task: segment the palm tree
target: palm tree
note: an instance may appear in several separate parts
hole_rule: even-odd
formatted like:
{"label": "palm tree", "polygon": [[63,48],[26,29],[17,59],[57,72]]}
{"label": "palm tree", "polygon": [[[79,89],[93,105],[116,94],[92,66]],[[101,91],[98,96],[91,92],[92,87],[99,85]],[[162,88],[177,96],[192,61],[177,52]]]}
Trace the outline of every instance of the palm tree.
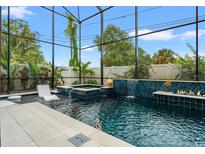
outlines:
{"label": "palm tree", "polygon": [[152,56],[152,63],[155,64],[162,64],[175,63],[175,59],[176,60],[174,56],[176,54],[170,49],[159,49],[161,50],[158,50],[158,52],[154,54],[153,58]]}
{"label": "palm tree", "polygon": [[10,85],[10,89],[15,90],[17,83],[19,83],[20,80],[16,79],[19,77],[19,70],[20,64],[17,62],[11,62],[10,67],[10,79],[11,77]]}
{"label": "palm tree", "polygon": [[[35,80],[33,84],[33,86],[38,83],[38,78],[42,70],[42,66],[46,65],[45,59],[41,51],[40,50],[40,45],[35,40],[38,36],[38,32],[32,32],[27,22],[23,20],[15,19],[16,20],[12,19],[10,21],[10,32],[15,35],[24,36],[22,37],[18,37],[11,35],[10,38],[10,49],[11,53],[10,62],[10,77],[13,78],[20,77],[24,79],[25,80],[11,80],[11,87],[12,89],[15,85],[16,81],[20,81],[24,88],[26,88],[27,82],[27,78],[31,77],[30,76],[35,78]],[[2,40],[1,54],[0,69],[1,67],[0,74],[0,78],[6,78],[7,76],[7,72],[8,68],[7,63],[7,35],[2,33],[2,37],[1,42]],[[2,31],[6,32],[8,24],[6,20],[3,19],[2,26]],[[1,88],[0,89],[5,89],[5,84],[0,79],[0,84]],[[28,37],[33,39],[28,39],[22,38],[24,37]]]}
{"label": "palm tree", "polygon": [[[62,74],[63,71],[66,71],[66,69],[61,67],[55,66],[54,69],[54,85],[55,87],[59,85],[63,85],[64,83],[63,77]],[[52,65],[50,62],[48,65],[48,70],[51,74],[52,70]]]}
{"label": "palm tree", "polygon": [[90,74],[89,75],[91,76],[95,74],[95,73],[91,68],[90,70],[89,65],[92,63],[90,62],[85,62],[87,63],[82,63],[81,68],[83,79],[83,83],[85,83],[85,79],[86,75]]}
{"label": "palm tree", "polygon": [[65,84],[64,83],[63,76],[62,77],[62,72],[66,70],[65,69],[60,67],[55,67],[54,72],[54,86],[61,85]]}
{"label": "palm tree", "polygon": [[30,75],[34,78],[34,82],[33,83],[32,88],[35,88],[37,84],[38,84],[40,80],[39,79],[42,72],[42,70],[44,63],[41,62],[42,58],[41,60],[41,54],[36,54],[35,57],[33,57],[31,61],[28,62],[29,72],[30,70]]}
{"label": "palm tree", "polygon": [[7,48],[6,49],[7,45],[6,47],[7,43],[7,36],[3,34],[2,33],[1,40],[1,47],[0,62],[0,93],[6,91],[6,86],[7,82],[4,78],[8,77],[7,76],[6,72],[7,68],[7,50],[6,52]]}
{"label": "palm tree", "polygon": [[69,66],[73,68],[74,71],[76,67],[79,67],[79,60],[78,53],[77,38],[77,25],[74,20],[74,18],[70,15],[68,15],[68,24],[65,30],[64,31],[65,35],[70,38],[70,46],[72,47],[71,50],[71,57],[69,62]]}

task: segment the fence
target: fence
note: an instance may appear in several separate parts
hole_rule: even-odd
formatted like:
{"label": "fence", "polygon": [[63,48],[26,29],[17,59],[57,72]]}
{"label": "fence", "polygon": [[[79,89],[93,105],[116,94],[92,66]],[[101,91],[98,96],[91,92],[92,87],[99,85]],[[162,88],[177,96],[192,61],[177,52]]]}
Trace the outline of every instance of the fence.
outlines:
{"label": "fence", "polygon": [[[149,71],[150,76],[149,79],[158,80],[175,80],[177,75],[179,74],[179,70],[176,65],[172,64],[158,64],[156,65],[152,65],[151,69]],[[111,67],[104,67],[104,76],[105,80],[108,78],[116,78],[116,75],[121,75],[121,76],[126,72],[132,67],[135,67],[133,66],[113,66]],[[69,85],[73,82],[77,80],[79,75],[77,72],[73,72],[70,67],[68,70],[63,72],[62,74],[64,78],[65,84],[65,85]],[[86,76],[86,81],[90,79],[95,79],[99,82],[97,83],[100,84],[100,68],[93,68],[93,70],[95,73],[95,75],[90,77],[91,76]]]}

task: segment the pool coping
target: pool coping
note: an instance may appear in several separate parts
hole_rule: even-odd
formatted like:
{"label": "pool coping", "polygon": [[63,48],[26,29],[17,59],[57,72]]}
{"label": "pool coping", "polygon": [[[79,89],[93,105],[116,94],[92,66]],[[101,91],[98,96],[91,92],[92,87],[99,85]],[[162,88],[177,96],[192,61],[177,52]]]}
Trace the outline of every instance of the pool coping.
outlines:
{"label": "pool coping", "polygon": [[105,85],[92,84],[78,84],[74,85],[68,85],[73,88],[81,86],[93,86],[97,88],[100,88],[104,86]]}
{"label": "pool coping", "polygon": [[205,100],[205,97],[201,96],[196,96],[188,95],[176,94],[172,92],[161,91],[157,91],[152,94],[157,95],[171,96],[180,97],[194,99],[198,99]]}
{"label": "pool coping", "polygon": [[73,88],[74,87],[68,86],[58,86],[55,88],[59,89],[57,88],[68,89],[69,89],[69,90]]}
{"label": "pool coping", "polygon": [[[12,94],[0,95],[0,99],[3,98],[7,98],[11,96],[21,96],[34,95],[38,94],[38,91],[34,91],[30,92],[25,92]],[[58,89],[53,89],[55,90],[51,90],[51,93],[55,94],[59,94],[60,93],[56,93],[56,90]]]}
{"label": "pool coping", "polygon": [[91,88],[87,89],[83,88],[74,88],[71,90],[81,91],[85,92],[96,91],[100,90],[102,88]]}
{"label": "pool coping", "polygon": [[[0,95],[0,98],[4,98],[12,96],[22,96],[31,95],[38,94],[38,92],[36,91],[32,91],[34,92],[28,92],[18,93],[12,94]],[[51,92],[52,92],[52,91],[51,90]]]}
{"label": "pool coping", "polygon": [[180,82],[195,83],[205,83],[205,81],[201,81],[187,80],[174,80],[165,79],[163,80],[164,79],[160,80],[155,79],[157,80],[153,79],[129,79],[117,78],[119,79],[115,78],[117,79],[113,79],[113,81],[124,80],[129,81],[127,80],[136,81],[146,81],[161,82],[168,82],[166,81],[173,82]]}

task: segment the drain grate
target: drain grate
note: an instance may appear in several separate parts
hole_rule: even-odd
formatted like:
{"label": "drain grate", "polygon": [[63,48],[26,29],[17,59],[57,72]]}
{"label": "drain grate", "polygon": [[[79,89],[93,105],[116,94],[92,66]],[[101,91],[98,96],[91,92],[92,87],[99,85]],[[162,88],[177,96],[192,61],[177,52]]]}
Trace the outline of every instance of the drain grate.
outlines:
{"label": "drain grate", "polygon": [[87,142],[91,139],[81,133],[79,134],[77,134],[77,135],[73,137],[68,139],[68,141],[72,143],[73,144],[78,147]]}

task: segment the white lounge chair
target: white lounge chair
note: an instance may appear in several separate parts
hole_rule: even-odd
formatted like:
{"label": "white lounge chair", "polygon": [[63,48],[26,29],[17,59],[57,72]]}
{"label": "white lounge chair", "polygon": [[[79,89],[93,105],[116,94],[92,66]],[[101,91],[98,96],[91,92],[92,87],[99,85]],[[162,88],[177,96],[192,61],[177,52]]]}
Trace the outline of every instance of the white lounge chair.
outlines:
{"label": "white lounge chair", "polygon": [[41,97],[45,98],[43,99],[45,100],[49,102],[49,101],[60,100],[56,95],[51,95],[51,91],[50,90],[49,85],[38,85],[37,88],[38,92],[38,96]]}

